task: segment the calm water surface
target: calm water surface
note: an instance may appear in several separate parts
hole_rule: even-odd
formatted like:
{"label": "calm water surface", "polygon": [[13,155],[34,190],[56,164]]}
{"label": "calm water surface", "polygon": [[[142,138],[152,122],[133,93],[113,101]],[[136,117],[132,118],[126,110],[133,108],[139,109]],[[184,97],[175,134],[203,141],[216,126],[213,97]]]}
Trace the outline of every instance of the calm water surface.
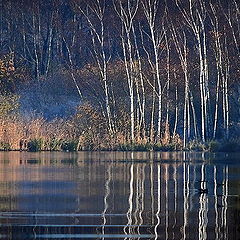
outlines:
{"label": "calm water surface", "polygon": [[224,153],[218,154],[194,153],[138,153],[110,152],[52,153],[0,152],[0,239],[160,239],[169,240],[186,239],[198,240],[222,239],[231,240],[240,239],[240,153],[230,154]]}

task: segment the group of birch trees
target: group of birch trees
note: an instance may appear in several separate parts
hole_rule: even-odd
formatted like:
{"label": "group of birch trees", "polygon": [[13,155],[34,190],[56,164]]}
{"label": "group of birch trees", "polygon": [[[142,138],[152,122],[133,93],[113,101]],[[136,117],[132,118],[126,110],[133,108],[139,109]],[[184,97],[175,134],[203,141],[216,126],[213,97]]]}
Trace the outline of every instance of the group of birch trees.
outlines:
{"label": "group of birch trees", "polygon": [[13,54],[15,63],[30,70],[32,78],[40,84],[58,72],[68,79],[69,83],[79,97],[79,103],[89,102],[96,110],[100,112],[105,120],[107,134],[112,137],[122,132],[127,142],[135,142],[168,143],[181,136],[184,148],[190,140],[197,139],[203,142],[218,138],[228,138],[237,133],[240,114],[240,71],[239,67],[240,59],[240,4],[235,0],[226,1],[216,0],[92,0],[44,1],[40,0],[28,1],[14,1],[1,0],[0,17],[0,50],[2,55],[9,51]]}

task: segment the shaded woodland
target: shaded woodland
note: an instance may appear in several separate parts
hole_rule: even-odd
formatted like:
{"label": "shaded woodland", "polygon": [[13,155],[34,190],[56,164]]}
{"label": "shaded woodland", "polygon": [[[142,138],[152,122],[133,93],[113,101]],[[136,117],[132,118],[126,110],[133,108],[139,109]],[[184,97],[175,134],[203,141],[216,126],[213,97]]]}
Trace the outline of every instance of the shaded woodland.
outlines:
{"label": "shaded woodland", "polygon": [[85,0],[0,0],[0,148],[5,150],[14,149],[45,150],[87,150],[167,150],[190,149],[203,150],[220,148],[220,142],[227,142],[228,146],[239,145],[240,127],[240,6],[237,0],[222,1],[204,0]]}

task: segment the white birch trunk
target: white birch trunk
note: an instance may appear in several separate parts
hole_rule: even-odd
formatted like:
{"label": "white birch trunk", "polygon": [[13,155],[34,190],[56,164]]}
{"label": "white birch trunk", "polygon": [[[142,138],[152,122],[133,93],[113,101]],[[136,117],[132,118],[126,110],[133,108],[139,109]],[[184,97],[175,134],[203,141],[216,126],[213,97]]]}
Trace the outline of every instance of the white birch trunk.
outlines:
{"label": "white birch trunk", "polygon": [[147,20],[150,32],[150,34],[153,50],[154,63],[156,80],[157,84],[158,92],[158,112],[157,127],[157,131],[156,140],[160,142],[161,136],[161,132],[162,112],[162,83],[160,78],[159,57],[159,50],[160,44],[163,40],[164,32],[157,30],[156,22],[156,18],[158,9],[159,0],[144,0],[146,1],[142,1],[142,4],[145,16]]}
{"label": "white birch trunk", "polygon": [[[105,25],[104,21],[106,4],[105,1],[95,0],[94,7],[87,5],[87,9],[85,12],[80,6],[79,9],[82,14],[83,14],[87,21],[91,30],[91,37],[93,48],[93,55],[96,60],[101,79],[100,80],[103,86],[104,92],[105,102],[105,106],[109,133],[112,137],[114,127],[113,126],[112,116],[110,104],[109,83],[107,74],[108,60],[106,55],[105,46],[106,39],[105,34],[106,36],[105,29]],[[99,23],[95,24],[91,18],[91,14],[97,17]],[[74,44],[74,35],[72,39],[72,44]],[[74,21],[76,21],[76,17],[75,15]]]}
{"label": "white birch trunk", "polygon": [[173,137],[177,136],[176,135],[177,128],[178,122],[178,88],[176,85],[175,96],[175,120],[173,133]]}
{"label": "white birch trunk", "polygon": [[33,14],[32,18],[33,32],[33,36],[34,52],[35,62],[36,76],[38,82],[40,79],[40,65],[39,60],[38,49],[36,35],[36,17],[34,13]]}
{"label": "white birch trunk", "polygon": [[118,0],[120,1],[113,1],[115,10],[119,17],[121,21],[122,25],[122,44],[124,59],[125,67],[127,78],[129,92],[130,104],[130,122],[131,124],[130,129],[131,143],[134,143],[135,139],[135,117],[134,96],[134,75],[133,52],[133,45],[131,42],[131,37],[133,22],[134,19],[138,10],[139,4],[139,0],[136,0],[136,2],[132,2],[129,0],[127,0],[127,4],[125,8],[122,0]]}
{"label": "white birch trunk", "polygon": [[181,12],[187,24],[192,31],[195,37],[197,43],[199,59],[199,86],[200,90],[201,110],[201,138],[204,143],[206,140],[206,135],[208,127],[209,122],[208,109],[208,107],[210,111],[209,103],[209,99],[208,76],[207,52],[206,42],[205,29],[205,17],[206,15],[205,2],[201,0],[197,0],[194,4],[192,0],[187,0],[188,6],[187,10],[181,6],[181,1],[176,0],[176,4]]}

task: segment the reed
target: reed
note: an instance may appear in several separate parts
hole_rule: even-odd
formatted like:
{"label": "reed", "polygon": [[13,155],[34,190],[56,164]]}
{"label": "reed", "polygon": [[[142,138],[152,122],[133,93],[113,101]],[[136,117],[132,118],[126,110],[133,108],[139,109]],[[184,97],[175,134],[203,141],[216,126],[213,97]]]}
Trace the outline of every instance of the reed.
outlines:
{"label": "reed", "polygon": [[49,121],[40,116],[33,115],[26,117],[22,117],[17,114],[11,114],[0,118],[0,150],[5,151],[13,150],[32,151],[77,151],[81,150],[92,151],[98,150],[111,151],[175,151],[183,150],[196,151],[225,152],[233,152],[240,151],[240,139],[236,137],[229,139],[224,139],[220,141],[214,140],[204,143],[198,140],[191,140],[184,149],[182,140],[179,135],[171,136],[169,132],[165,133],[162,139],[157,142],[150,142],[148,138],[143,138],[139,135],[134,143],[131,142],[128,132],[119,129],[113,134],[109,134],[103,119],[98,116],[94,110],[87,106],[80,111],[88,111],[88,118],[82,113],[67,120],[65,119],[56,119]]}

